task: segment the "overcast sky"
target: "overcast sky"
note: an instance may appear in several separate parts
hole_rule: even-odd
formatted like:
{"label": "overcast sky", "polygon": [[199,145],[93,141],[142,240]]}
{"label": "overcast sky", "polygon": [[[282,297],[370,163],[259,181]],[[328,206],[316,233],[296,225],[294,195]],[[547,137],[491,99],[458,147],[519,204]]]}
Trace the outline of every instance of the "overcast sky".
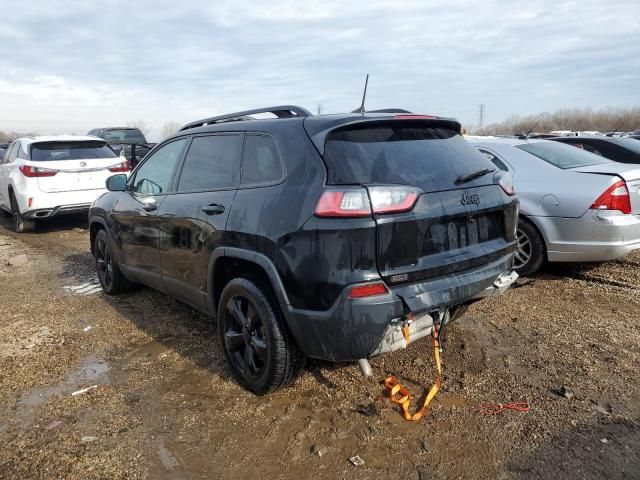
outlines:
{"label": "overcast sky", "polygon": [[468,125],[478,124],[478,104],[486,104],[485,124],[502,120],[514,113],[527,114],[567,107],[627,106],[640,104],[640,1],[521,1],[517,0],[456,2],[435,0],[400,1],[226,0],[165,2],[157,1],[2,1],[2,26],[0,30],[0,130],[86,133],[90,128],[123,124],[131,120],[144,120],[152,129],[152,139],[166,121],[184,122],[230,111],[286,103],[299,104],[315,111],[320,103],[325,113],[350,111],[359,106],[365,73],[371,73],[367,108],[402,107],[416,112],[455,116]]}

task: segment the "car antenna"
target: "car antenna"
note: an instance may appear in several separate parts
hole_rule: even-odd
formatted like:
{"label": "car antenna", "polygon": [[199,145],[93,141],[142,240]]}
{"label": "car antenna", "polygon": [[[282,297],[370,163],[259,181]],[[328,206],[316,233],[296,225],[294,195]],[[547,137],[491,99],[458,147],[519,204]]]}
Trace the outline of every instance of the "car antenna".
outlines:
{"label": "car antenna", "polygon": [[366,76],[364,89],[361,106],[360,107],[359,111],[363,116],[365,113],[365,102],[367,90],[369,74],[367,72]]}

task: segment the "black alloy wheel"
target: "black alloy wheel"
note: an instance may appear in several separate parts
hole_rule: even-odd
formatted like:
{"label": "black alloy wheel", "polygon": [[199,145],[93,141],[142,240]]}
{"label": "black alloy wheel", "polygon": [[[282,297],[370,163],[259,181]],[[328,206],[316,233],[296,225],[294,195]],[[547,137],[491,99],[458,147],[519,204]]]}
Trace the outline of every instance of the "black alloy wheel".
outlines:
{"label": "black alloy wheel", "polygon": [[106,242],[106,238],[97,238],[95,246],[95,252],[96,268],[99,279],[105,291],[110,291],[113,286],[113,258]]}
{"label": "black alloy wheel", "polygon": [[278,304],[270,288],[262,282],[252,279],[238,277],[230,280],[223,289],[218,304],[217,318],[220,343],[234,378],[244,387],[258,395],[266,394],[288,385],[294,381],[303,369],[305,358],[289,331]]}
{"label": "black alloy wheel", "polygon": [[263,375],[267,361],[268,349],[264,327],[264,321],[260,316],[256,307],[247,296],[237,294],[228,299],[224,307],[223,326],[225,347],[232,362],[232,367],[248,380],[257,380]]}

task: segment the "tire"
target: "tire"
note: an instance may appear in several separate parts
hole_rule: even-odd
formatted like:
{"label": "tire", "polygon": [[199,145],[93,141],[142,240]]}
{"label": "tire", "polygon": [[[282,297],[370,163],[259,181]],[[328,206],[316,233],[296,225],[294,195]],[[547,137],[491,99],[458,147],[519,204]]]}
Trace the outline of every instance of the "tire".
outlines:
{"label": "tire", "polygon": [[10,192],[10,203],[12,219],[12,224],[13,228],[16,233],[25,233],[33,231],[36,227],[36,222],[32,219],[27,219],[20,213],[19,208],[17,201],[13,192]]}
{"label": "tire", "polygon": [[101,229],[97,233],[94,240],[93,251],[94,257],[96,264],[96,270],[99,280],[104,292],[109,295],[116,295],[132,289],[132,285],[124,276],[119,267],[112,248],[105,231]]}
{"label": "tire", "polygon": [[546,257],[544,240],[534,225],[521,217],[518,222],[517,233],[517,244],[518,248],[514,260],[514,269],[519,275],[524,276],[530,275],[538,271],[542,266]]}
{"label": "tire", "polygon": [[234,278],[225,286],[220,299],[217,318],[220,343],[234,378],[244,387],[258,395],[268,394],[292,383],[300,373],[304,365],[304,357],[287,329],[278,306],[269,289],[247,278]]}

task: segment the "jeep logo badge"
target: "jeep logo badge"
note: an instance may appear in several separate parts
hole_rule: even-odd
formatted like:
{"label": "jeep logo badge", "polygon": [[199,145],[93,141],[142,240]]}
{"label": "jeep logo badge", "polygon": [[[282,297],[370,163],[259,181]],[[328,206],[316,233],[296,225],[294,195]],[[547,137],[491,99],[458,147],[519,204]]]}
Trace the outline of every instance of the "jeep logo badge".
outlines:
{"label": "jeep logo badge", "polygon": [[460,202],[463,206],[468,205],[476,205],[476,206],[480,204],[480,200],[479,195],[473,194],[474,195],[470,195],[463,192]]}

